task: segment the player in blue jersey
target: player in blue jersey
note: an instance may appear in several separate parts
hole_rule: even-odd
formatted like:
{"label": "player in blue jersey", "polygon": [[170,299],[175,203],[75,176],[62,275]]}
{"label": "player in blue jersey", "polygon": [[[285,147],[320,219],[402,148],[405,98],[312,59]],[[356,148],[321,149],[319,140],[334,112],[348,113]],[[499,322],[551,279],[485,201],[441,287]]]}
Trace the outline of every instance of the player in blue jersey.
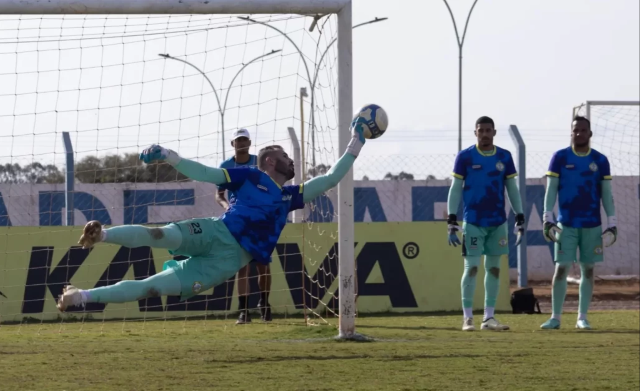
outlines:
{"label": "player in blue jersey", "polygon": [[[586,317],[592,296],[594,281],[593,274],[595,264],[603,261],[603,241],[605,247],[609,247],[616,241],[617,233],[615,210],[612,193],[610,165],[606,156],[590,147],[591,132],[590,121],[586,118],[578,116],[572,121],[571,146],[556,152],[552,157],[547,174],[547,187],[545,195],[543,234],[546,240],[554,242],[554,260],[557,266],[553,278],[552,297],[552,317],[541,325],[541,329],[560,329],[562,309],[567,289],[567,274],[569,266],[579,259],[581,274],[579,289],[579,310],[576,329],[592,329]],[[603,233],[600,206],[601,202],[608,217],[608,227]],[[554,222],[553,210],[557,196],[559,206],[558,223]]]}
{"label": "player in blue jersey", "polygon": [[[258,156],[249,153],[249,149],[251,145],[251,139],[249,131],[243,128],[235,131],[232,136],[231,145],[234,149],[234,155],[220,164],[220,168],[231,169],[229,168],[258,167]],[[252,260],[256,267],[258,274],[258,283],[260,290],[260,299],[258,304],[261,314],[261,319],[266,322],[271,321],[271,309],[268,300],[270,290],[271,280],[269,263],[265,264]],[[237,273],[238,293],[239,298],[238,307],[240,314],[235,324],[245,324],[251,322],[251,317],[247,306],[249,291],[250,266],[246,265]],[[235,191],[227,189],[227,185],[223,184],[218,186],[218,191],[216,195],[216,201],[225,211],[229,209],[230,202],[233,203],[236,197]],[[226,197],[227,192],[229,195],[229,201]]]}
{"label": "player in blue jersey", "polygon": [[509,151],[493,145],[493,139],[496,134],[494,123],[490,117],[482,116],[476,122],[475,134],[477,138],[477,144],[459,152],[456,158],[453,173],[453,179],[448,198],[448,224],[449,244],[455,246],[461,243],[457,235],[460,228],[457,221],[457,211],[461,197],[464,203],[462,254],[464,258],[464,271],[461,283],[462,306],[464,315],[462,331],[475,331],[473,320],[473,300],[476,283],[476,276],[482,255],[485,255],[485,280],[485,306],[481,330],[509,330],[508,326],[497,321],[493,315],[499,290],[500,260],[502,255],[508,254],[508,239],[507,218],[505,210],[505,187],[512,207],[516,215],[515,233],[519,236],[515,245],[519,245],[525,222],[520,196],[515,179],[517,175],[513,159]]}
{"label": "player in blue jersey", "polygon": [[144,246],[169,249],[170,253],[189,257],[180,261],[172,260],[165,263],[162,271],[146,279],[121,281],[116,284],[87,290],[82,290],[70,285],[64,287],[63,293],[58,299],[57,308],[63,312],[70,306],[83,305],[88,302],[111,303],[122,303],[162,295],[180,295],[182,301],[222,283],[233,276],[253,259],[264,264],[268,263],[287,220],[288,212],[303,208],[305,204],[336,185],[350,169],[365,142],[362,125],[363,119],[357,117],[351,124],[352,137],[344,154],[327,173],[296,186],[282,186],[295,175],[293,162],[279,145],[262,148],[258,156],[258,168],[241,168],[223,169],[208,167],[196,162],[182,158],[175,152],[156,145],[146,148],[139,157],[146,163],[159,160],[165,161],[193,180],[226,185],[228,189],[235,191],[236,199],[221,217],[191,219],[156,228],[150,228],[139,225],[127,225],[104,229],[98,221],[88,222],[79,241],[83,248],[89,248],[99,242],[112,243],[132,248]]}

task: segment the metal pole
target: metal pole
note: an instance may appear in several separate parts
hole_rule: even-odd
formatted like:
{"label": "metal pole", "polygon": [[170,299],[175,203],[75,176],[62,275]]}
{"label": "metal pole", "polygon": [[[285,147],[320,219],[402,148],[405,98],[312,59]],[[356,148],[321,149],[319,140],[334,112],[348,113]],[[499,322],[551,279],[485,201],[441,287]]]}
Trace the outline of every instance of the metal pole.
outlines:
{"label": "metal pole", "polygon": [[235,74],[228,87],[224,102],[224,106],[222,106],[216,89],[211,81],[203,71],[191,63],[185,60],[170,56],[169,54],[159,54],[162,58],[175,60],[186,64],[197,70],[207,81],[213,90],[218,105],[219,113],[220,111],[221,129],[222,155],[223,160],[226,160],[225,146],[225,138],[224,134],[225,130],[225,125],[224,118],[228,96],[231,88],[238,75],[249,65],[260,59],[274,54],[282,50],[273,50],[270,52],[259,56],[253,59],[242,66],[239,71]]}
{"label": "metal pole", "polygon": [[[284,36],[294,47],[298,52],[304,64],[310,86],[311,94],[311,100],[310,104],[311,108],[310,117],[311,146],[312,152],[312,166],[314,169],[316,164],[315,153],[315,112],[314,108],[315,96],[315,87],[318,71],[321,63],[328,50],[338,39],[334,38],[327,47],[321,56],[314,70],[314,74],[313,81],[304,55],[300,49],[290,37],[281,30],[267,23],[255,20],[248,17],[238,17],[239,19],[266,26],[274,30]],[[375,18],[375,19],[352,26],[352,29],[366,25],[376,23],[389,19],[385,17],[381,18]],[[312,30],[318,20],[314,20],[314,23],[309,30]]]}
{"label": "metal pole", "polygon": [[69,132],[64,132],[62,133],[66,159],[65,192],[65,205],[66,211],[65,226],[74,226],[74,178],[74,159],[72,143],[71,141]]}
{"label": "metal pole", "polygon": [[458,75],[459,81],[458,112],[458,152],[460,152],[462,148],[462,55],[464,42],[470,18],[474,8],[478,0],[474,0],[474,2],[467,16],[467,17],[462,37],[461,40],[459,35],[456,22],[451,9],[448,4],[447,0],[443,0],[448,10],[451,17],[454,29],[456,36],[456,41],[458,45],[459,49],[459,69]]}
{"label": "metal pole", "polygon": [[[525,215],[527,210],[526,191],[526,146],[517,126],[512,125],[508,128],[513,141],[517,148],[518,177],[517,179],[520,196]],[[528,277],[527,272],[528,268],[527,253],[527,232],[526,228],[519,245],[516,249],[517,256],[518,286],[522,288],[528,286]]]}

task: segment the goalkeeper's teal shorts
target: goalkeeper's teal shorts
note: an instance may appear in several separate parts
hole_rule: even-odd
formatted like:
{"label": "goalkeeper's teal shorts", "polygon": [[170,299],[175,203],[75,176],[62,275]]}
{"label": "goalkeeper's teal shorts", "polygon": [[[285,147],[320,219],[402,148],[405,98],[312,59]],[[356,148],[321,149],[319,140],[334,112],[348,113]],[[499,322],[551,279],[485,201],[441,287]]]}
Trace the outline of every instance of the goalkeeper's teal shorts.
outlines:
{"label": "goalkeeper's teal shorts", "polygon": [[590,228],[575,228],[564,226],[559,222],[557,226],[563,230],[558,237],[558,241],[554,245],[554,259],[556,263],[563,264],[578,262],[578,248],[579,250],[579,263],[596,263],[604,261],[603,250],[602,230],[601,226]]}
{"label": "goalkeeper's teal shorts", "polygon": [[508,231],[506,222],[499,226],[491,227],[481,227],[463,222],[462,230],[463,232],[463,239],[462,256],[477,256],[486,255],[495,256],[508,254],[509,250],[508,245]]}
{"label": "goalkeeper's teal shorts", "polygon": [[190,258],[179,261],[171,260],[164,263],[163,270],[170,269],[174,270],[181,283],[181,300],[185,300],[211,288],[221,284],[236,274],[240,269],[251,261],[251,255],[243,249],[229,231],[224,223],[219,218],[198,218],[172,223],[178,226],[182,233],[182,242],[179,249],[169,252],[174,255],[182,255]]}

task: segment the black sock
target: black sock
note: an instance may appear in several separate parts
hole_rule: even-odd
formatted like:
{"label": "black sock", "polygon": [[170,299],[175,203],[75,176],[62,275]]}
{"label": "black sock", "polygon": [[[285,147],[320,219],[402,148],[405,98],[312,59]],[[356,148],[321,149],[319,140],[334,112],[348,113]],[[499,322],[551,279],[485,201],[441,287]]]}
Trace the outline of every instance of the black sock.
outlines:
{"label": "black sock", "polygon": [[269,306],[268,300],[268,296],[269,296],[268,292],[261,292],[260,295],[260,301],[261,305],[265,307]]}
{"label": "black sock", "polygon": [[247,297],[249,296],[243,295],[241,296],[239,296],[239,302],[238,309],[241,311],[246,311],[247,309]]}

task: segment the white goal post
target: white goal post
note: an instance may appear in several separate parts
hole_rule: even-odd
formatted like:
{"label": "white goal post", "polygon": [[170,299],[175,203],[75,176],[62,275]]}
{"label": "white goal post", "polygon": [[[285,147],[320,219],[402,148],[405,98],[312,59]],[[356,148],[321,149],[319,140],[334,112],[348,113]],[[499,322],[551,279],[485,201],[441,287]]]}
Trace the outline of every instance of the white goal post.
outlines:
{"label": "white goal post", "polygon": [[[161,14],[165,15],[216,14],[296,14],[317,16],[337,14],[337,77],[339,81],[337,91],[339,146],[339,151],[345,151],[350,138],[349,127],[353,113],[352,102],[352,8],[351,0],[45,0],[1,0],[0,5],[0,14],[11,15],[31,14],[36,15],[93,14],[98,15],[121,14]],[[350,170],[338,186],[339,272],[338,276],[339,290],[339,338],[353,338],[357,336],[355,332],[356,305],[355,301],[354,220],[353,197],[353,170]]]}

